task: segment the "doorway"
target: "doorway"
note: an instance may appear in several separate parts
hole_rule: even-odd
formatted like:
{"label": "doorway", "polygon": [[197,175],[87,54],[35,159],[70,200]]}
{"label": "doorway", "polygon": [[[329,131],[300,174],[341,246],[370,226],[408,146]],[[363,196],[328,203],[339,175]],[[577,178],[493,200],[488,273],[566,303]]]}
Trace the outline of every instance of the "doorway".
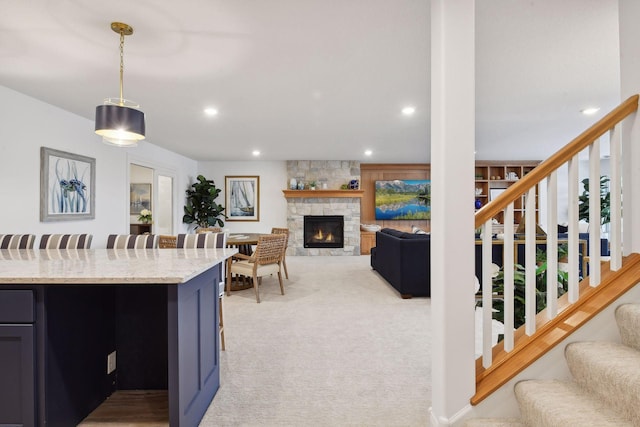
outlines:
{"label": "doorway", "polygon": [[[133,160],[129,162],[129,192],[130,196],[129,211],[129,226],[131,234],[140,234],[147,233],[172,235],[174,230],[174,208],[175,174],[167,169],[144,162]],[[139,218],[141,209],[151,210],[152,220],[150,224],[144,224]]]}

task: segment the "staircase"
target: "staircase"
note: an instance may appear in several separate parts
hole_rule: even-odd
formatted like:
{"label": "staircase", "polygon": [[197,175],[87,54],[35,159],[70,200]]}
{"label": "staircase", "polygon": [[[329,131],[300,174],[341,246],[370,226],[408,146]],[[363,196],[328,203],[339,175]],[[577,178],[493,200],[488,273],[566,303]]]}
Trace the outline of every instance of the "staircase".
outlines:
{"label": "staircase", "polygon": [[514,389],[522,419],[478,419],[468,420],[465,425],[471,427],[499,426],[503,427],[528,426],[534,427],[543,426],[555,427],[568,426],[596,426],[600,427],[615,426],[640,426],[640,304],[622,304],[615,310],[615,317],[621,337],[622,344],[611,342],[575,342],[568,344],[565,350],[565,357],[574,381],[542,380],[529,380],[517,382]]}

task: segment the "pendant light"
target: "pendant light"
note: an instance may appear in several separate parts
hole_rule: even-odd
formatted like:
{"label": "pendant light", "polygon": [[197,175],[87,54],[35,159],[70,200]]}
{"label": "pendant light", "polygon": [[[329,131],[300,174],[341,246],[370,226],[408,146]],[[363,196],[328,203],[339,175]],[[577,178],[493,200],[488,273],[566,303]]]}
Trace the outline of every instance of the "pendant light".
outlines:
{"label": "pendant light", "polygon": [[120,94],[119,98],[108,98],[104,100],[104,104],[96,107],[95,124],[95,133],[103,137],[103,142],[113,145],[127,147],[137,146],[137,142],[145,138],[145,116],[143,112],[139,110],[139,105],[123,98],[123,80],[124,64],[123,59],[124,37],[133,33],[133,28],[126,24],[114,21],[111,25],[111,29],[120,35]]}

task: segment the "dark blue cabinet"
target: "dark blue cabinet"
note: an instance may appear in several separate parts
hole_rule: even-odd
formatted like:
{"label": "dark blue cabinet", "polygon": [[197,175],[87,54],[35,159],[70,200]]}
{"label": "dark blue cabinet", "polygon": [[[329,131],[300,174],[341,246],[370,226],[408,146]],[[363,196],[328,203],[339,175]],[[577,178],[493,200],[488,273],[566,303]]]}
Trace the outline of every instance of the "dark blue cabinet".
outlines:
{"label": "dark blue cabinet", "polygon": [[35,425],[35,377],[34,371],[35,365],[33,313],[33,295],[31,291],[23,290],[1,290],[0,296],[0,426],[22,426],[27,427]]}

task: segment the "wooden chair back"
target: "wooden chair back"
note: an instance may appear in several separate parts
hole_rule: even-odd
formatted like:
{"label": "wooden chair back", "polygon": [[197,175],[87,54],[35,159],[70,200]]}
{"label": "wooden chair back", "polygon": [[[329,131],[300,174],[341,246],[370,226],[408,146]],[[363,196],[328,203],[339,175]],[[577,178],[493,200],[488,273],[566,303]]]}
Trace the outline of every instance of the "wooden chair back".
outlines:
{"label": "wooden chair back", "polygon": [[195,230],[196,234],[207,233],[211,232],[216,233],[222,232],[222,229],[219,227],[212,227],[200,228],[200,227]]}
{"label": "wooden chair back", "polygon": [[254,262],[258,265],[265,265],[269,264],[280,263],[284,255],[284,249],[286,245],[287,235],[283,234],[273,234],[267,235],[260,236],[253,256]]}
{"label": "wooden chair back", "polygon": [[159,235],[159,248],[163,249],[164,248],[176,248],[177,246],[177,236],[171,235]]}

